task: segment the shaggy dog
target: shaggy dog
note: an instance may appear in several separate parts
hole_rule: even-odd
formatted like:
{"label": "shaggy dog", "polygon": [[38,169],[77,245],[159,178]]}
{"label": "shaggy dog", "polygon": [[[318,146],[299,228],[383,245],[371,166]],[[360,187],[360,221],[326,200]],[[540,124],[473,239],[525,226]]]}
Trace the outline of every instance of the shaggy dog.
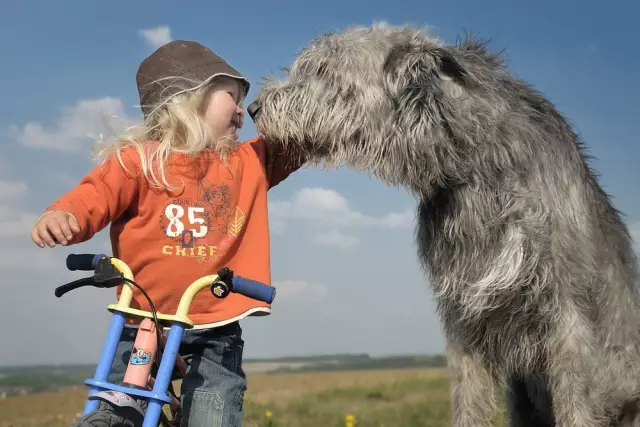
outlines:
{"label": "shaggy dog", "polygon": [[452,426],[489,427],[496,405],[496,390],[506,384],[509,420],[512,426],[598,427],[616,425],[640,425],[635,413],[640,392],[640,316],[637,261],[628,229],[588,166],[581,142],[567,120],[543,95],[508,72],[498,54],[488,51],[486,43],[469,38],[451,47],[415,28],[375,25],[369,28],[358,27],[320,36],[298,54],[283,81],[266,80],[255,102],[248,109],[259,132],[272,142],[305,157],[309,162],[342,165],[374,175],[390,186],[403,186],[418,198],[416,238],[420,261],[429,273],[445,335],[452,378]]}

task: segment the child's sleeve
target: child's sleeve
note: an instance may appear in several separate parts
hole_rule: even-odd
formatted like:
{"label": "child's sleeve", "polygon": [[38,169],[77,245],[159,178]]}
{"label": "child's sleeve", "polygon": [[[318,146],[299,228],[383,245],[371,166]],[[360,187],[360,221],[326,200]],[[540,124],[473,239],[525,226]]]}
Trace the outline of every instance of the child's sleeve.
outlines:
{"label": "child's sleeve", "polygon": [[78,185],[51,204],[45,211],[47,213],[54,210],[62,210],[70,213],[77,219],[81,232],[69,243],[80,243],[88,240],[124,213],[132,204],[136,200],[139,189],[140,181],[138,177],[140,162],[133,159],[136,154],[122,150],[121,156],[127,171],[122,167],[117,156],[112,156],[106,161],[96,167],[85,176]]}
{"label": "child's sleeve", "polygon": [[292,173],[296,171],[305,164],[305,160],[301,153],[297,150],[293,144],[286,149],[278,144],[272,144],[266,143],[262,137],[257,137],[249,142],[255,151],[264,167],[268,183],[270,188],[274,187],[285,179]]}

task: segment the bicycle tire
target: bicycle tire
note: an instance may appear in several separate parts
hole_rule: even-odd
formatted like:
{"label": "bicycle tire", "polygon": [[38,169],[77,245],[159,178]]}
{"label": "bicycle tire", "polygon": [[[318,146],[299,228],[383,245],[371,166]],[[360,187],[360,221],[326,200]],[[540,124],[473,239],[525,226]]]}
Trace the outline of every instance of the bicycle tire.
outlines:
{"label": "bicycle tire", "polygon": [[126,418],[112,410],[108,409],[101,409],[80,417],[73,422],[72,427],[136,427],[132,420]]}

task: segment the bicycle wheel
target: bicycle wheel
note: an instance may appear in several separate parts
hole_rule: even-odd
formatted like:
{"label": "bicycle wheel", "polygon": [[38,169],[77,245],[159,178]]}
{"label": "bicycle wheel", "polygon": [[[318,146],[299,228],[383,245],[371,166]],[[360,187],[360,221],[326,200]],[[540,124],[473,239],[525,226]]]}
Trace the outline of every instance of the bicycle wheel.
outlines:
{"label": "bicycle wheel", "polygon": [[73,422],[72,427],[136,427],[133,421],[117,413],[111,409],[100,409],[80,417]]}

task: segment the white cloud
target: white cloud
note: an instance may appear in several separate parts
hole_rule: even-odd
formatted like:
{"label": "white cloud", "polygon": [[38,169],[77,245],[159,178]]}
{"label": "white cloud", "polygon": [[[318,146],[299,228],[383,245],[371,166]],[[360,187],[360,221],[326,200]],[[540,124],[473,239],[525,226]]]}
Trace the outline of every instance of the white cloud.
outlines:
{"label": "white cloud", "polygon": [[414,227],[415,214],[413,209],[408,209],[404,211],[397,213],[392,213],[388,214],[380,220],[380,224],[386,228],[395,229],[399,228],[406,229]]}
{"label": "white cloud", "polygon": [[25,182],[21,181],[0,181],[0,200],[4,201],[0,208],[0,237],[4,238],[9,237],[16,237],[28,235],[38,215],[22,211],[19,207],[20,201],[26,197],[28,193],[28,188]]}
{"label": "white cloud", "polygon": [[64,265],[56,258],[60,258],[48,247],[38,248],[34,243],[32,248],[13,248],[10,250],[4,250],[0,252],[0,269],[7,271],[19,271],[26,270],[32,273],[36,270],[41,272],[44,271],[52,271],[56,269],[60,270],[60,265]]}
{"label": "white cloud", "polygon": [[[0,181],[0,199],[3,200],[11,199],[22,198],[27,195],[28,189],[26,183],[22,181]],[[1,213],[1,206],[0,211]]]}
{"label": "white cloud", "polygon": [[336,230],[333,230],[327,233],[321,233],[317,234],[315,239],[316,243],[324,246],[335,247],[342,249],[348,249],[356,246],[360,244],[360,241],[357,237],[346,234]]}
{"label": "white cloud", "polygon": [[290,301],[288,300],[305,301],[309,301],[316,302],[322,300],[326,297],[327,291],[326,287],[319,285],[315,285],[303,280],[285,280],[281,281],[275,281],[271,284],[276,288],[276,301],[281,300]]}
{"label": "white cloud", "polygon": [[9,131],[11,136],[22,145],[32,148],[40,148],[50,150],[69,152],[86,150],[88,141],[97,141],[100,135],[109,138],[121,132],[127,127],[135,124],[135,120],[127,115],[122,102],[119,98],[109,97],[105,97],[97,99],[79,100],[72,106],[64,108],[61,116],[52,128],[47,128],[38,122],[29,122],[21,129],[16,126],[10,127]]}
{"label": "white cloud", "polygon": [[380,217],[369,216],[351,208],[346,198],[334,190],[322,188],[303,188],[293,195],[290,200],[282,201],[273,201],[269,203],[270,220],[275,224],[273,228],[278,234],[284,230],[286,221],[297,219],[306,221],[318,226],[330,229],[321,234],[317,234],[315,238],[316,243],[327,246],[346,248],[355,246],[360,243],[357,238],[339,231],[342,228],[348,228],[375,227],[385,229],[407,229],[413,227],[414,219],[414,212],[410,209],[400,212],[390,213]]}
{"label": "white cloud", "polygon": [[270,217],[269,223],[269,227],[271,234],[281,234],[286,228],[286,224],[283,220],[279,219],[271,219]]}
{"label": "white cloud", "polygon": [[39,215],[22,212],[18,210],[3,209],[0,213],[0,237],[20,237],[29,236],[32,228]]}
{"label": "white cloud", "polygon": [[144,29],[138,30],[138,35],[144,39],[149,45],[155,49],[159,48],[163,45],[172,41],[171,30],[170,26],[159,26],[154,28]]}
{"label": "white cloud", "polygon": [[77,174],[63,169],[52,169],[50,170],[46,170],[46,175],[43,174],[43,179],[60,189],[60,194],[78,185],[81,177]]}

